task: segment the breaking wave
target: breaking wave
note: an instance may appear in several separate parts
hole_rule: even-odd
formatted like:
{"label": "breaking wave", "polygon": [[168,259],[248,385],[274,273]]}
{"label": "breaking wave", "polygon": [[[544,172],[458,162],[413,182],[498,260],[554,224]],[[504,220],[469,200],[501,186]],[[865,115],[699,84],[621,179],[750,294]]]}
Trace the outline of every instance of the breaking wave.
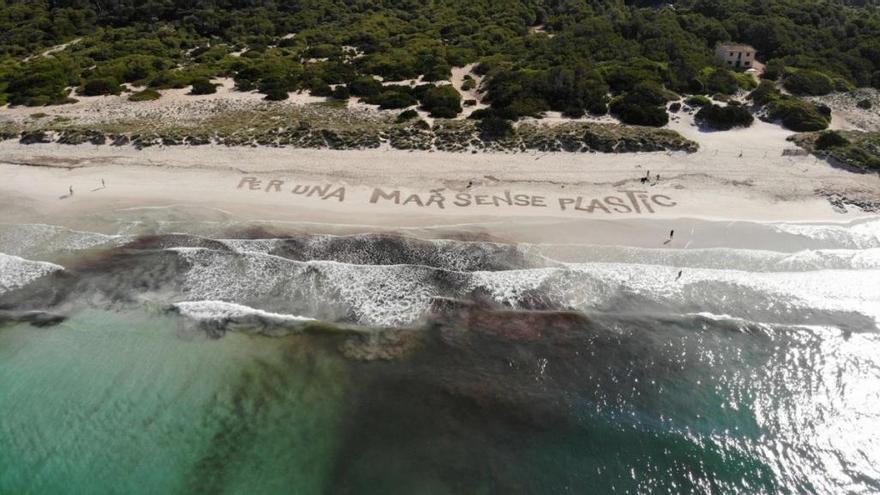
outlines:
{"label": "breaking wave", "polygon": [[29,260],[16,256],[0,253],[0,294],[4,293],[23,286],[39,278],[56,271],[63,270],[63,267],[52,263]]}

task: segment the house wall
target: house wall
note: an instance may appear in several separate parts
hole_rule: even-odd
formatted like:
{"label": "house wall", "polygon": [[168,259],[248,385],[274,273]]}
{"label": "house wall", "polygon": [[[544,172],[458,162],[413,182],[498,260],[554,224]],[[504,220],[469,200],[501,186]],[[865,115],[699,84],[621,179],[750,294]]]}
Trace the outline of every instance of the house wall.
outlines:
{"label": "house wall", "polygon": [[752,47],[740,46],[720,45],[716,50],[716,56],[722,63],[730,68],[737,69],[747,69],[754,67],[755,57],[755,51]]}

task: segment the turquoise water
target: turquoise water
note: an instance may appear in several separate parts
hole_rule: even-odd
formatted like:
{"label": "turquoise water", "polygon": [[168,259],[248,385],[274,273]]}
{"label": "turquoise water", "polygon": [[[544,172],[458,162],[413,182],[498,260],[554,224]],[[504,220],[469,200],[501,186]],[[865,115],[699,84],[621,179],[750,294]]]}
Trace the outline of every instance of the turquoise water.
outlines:
{"label": "turquoise water", "polygon": [[295,337],[272,340],[235,335],[217,341],[197,335],[181,335],[171,318],[137,313],[119,314],[91,311],[80,313],[58,327],[35,329],[23,324],[0,329],[0,459],[0,493],[252,493],[255,488],[268,493],[320,493],[336,450],[345,377],[338,359],[313,359],[308,344]]}
{"label": "turquoise water", "polygon": [[877,420],[880,338],[873,334],[847,336],[831,330],[746,328],[700,320],[653,322],[618,318],[579,323],[566,332],[539,340],[442,323],[416,330],[415,344],[399,359],[371,361],[347,359],[341,349],[349,342],[364,343],[370,339],[320,331],[282,337],[249,336],[233,332],[215,340],[193,331],[173,315],[87,310],[52,328],[15,324],[0,329],[0,493],[583,493],[595,489],[605,492],[831,493],[843,489],[862,494],[876,491]]}
{"label": "turquoise water", "polygon": [[[99,233],[40,224],[0,225],[0,494],[109,493],[350,494],[765,493],[880,494],[880,221],[826,226],[756,224],[745,227],[773,246],[792,246],[791,251],[712,248],[713,235],[693,236],[692,249],[573,245],[522,245],[376,234],[326,235],[309,234],[212,221],[181,224],[175,221],[145,224],[114,220]],[[694,231],[718,232],[718,226],[695,224]]]}

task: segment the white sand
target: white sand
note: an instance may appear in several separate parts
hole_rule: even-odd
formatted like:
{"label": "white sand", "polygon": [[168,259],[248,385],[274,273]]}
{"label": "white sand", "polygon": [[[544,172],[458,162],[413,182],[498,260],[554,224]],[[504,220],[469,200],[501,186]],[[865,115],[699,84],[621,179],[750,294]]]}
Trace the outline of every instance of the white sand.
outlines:
{"label": "white sand", "polygon": [[[38,218],[69,217],[114,209],[150,206],[187,205],[222,209],[237,216],[253,219],[410,226],[493,221],[644,218],[699,218],[768,221],[842,221],[867,215],[856,208],[840,214],[816,191],[833,192],[861,199],[880,198],[880,177],[838,170],[812,157],[782,157],[787,132],[760,122],[750,129],[708,134],[681,122],[679,131],[703,143],[699,153],[573,154],[563,153],[469,154],[380,150],[344,151],[279,148],[177,147],[154,147],[140,151],[127,147],[46,144],[22,145],[12,141],[0,142],[0,210],[5,218],[27,216]],[[624,191],[642,191],[669,206],[652,205],[653,212],[606,208],[583,210],[593,199],[614,196],[627,199]],[[324,195],[344,187],[344,200],[291,193],[295,186],[329,186]],[[483,204],[506,192],[527,195],[529,206]],[[380,198],[373,204],[370,198],[377,187],[387,194],[400,190],[399,202]],[[444,194],[445,206],[426,205],[433,190]],[[470,194],[468,207],[452,205],[456,193]],[[650,170],[652,182],[644,185],[638,180]],[[71,185],[75,195],[62,199]],[[248,176],[260,181],[241,183]],[[108,187],[99,189],[101,178]],[[414,193],[418,200],[405,201]]]}

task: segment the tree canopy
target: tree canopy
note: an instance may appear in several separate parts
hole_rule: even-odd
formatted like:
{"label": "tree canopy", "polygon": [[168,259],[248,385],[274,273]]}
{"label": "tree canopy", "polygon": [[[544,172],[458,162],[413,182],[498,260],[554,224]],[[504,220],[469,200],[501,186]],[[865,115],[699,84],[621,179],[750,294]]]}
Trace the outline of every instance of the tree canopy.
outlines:
{"label": "tree canopy", "polygon": [[25,105],[59,104],[68,101],[70,87],[82,94],[113,94],[121,84],[132,83],[156,89],[195,86],[209,92],[204,82],[216,77],[233,77],[239,90],[263,92],[268,99],[284,99],[290,91],[308,90],[316,94],[373,98],[386,108],[403,108],[425,99],[442,107],[437,114],[449,115],[459,106],[449,90],[434,89],[428,94],[383,89],[380,81],[418,79],[425,84],[449,79],[452,68],[474,63],[487,80],[483,88],[496,116],[515,118],[555,110],[570,116],[606,113],[613,102],[619,114],[647,122],[660,123],[659,104],[647,104],[635,88],[646,83],[684,94],[731,93],[749,87],[741,75],[716,66],[712,55],[718,42],[733,41],[753,44],[761,61],[787,86],[807,94],[857,86],[880,85],[880,11],[869,2],[853,0],[677,0],[666,2],[640,0],[436,0],[428,3],[411,0],[108,0],[0,0],[0,101]]}

